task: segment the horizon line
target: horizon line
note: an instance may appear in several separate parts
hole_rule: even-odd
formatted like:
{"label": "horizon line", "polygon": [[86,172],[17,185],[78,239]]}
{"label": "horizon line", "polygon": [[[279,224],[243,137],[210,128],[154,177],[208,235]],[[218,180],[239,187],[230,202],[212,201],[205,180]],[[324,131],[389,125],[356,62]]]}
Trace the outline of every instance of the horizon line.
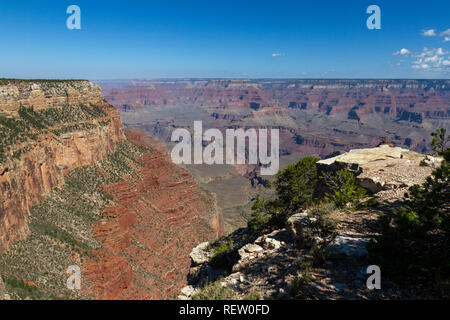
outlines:
{"label": "horizon line", "polygon": [[208,77],[168,77],[142,78],[106,78],[104,79],[100,78],[94,79],[84,78],[34,78],[36,77],[12,78],[9,77],[5,78],[0,77],[0,81],[72,81],[88,81],[92,82],[107,81],[163,81],[186,80],[229,80],[252,81],[265,81],[269,80],[282,81],[293,81],[328,80],[335,80],[358,81],[364,80],[385,81],[403,81],[407,80],[414,81],[450,81],[450,78],[344,78],[346,77],[338,78],[301,78],[291,77],[287,78],[269,77],[260,77],[262,78],[254,77]]}

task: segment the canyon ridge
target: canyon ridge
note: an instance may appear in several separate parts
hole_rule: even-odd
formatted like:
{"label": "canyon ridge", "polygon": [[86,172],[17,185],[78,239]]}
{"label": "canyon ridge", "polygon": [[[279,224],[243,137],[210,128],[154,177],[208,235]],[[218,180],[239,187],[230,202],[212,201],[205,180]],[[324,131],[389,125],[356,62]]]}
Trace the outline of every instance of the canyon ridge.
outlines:
{"label": "canyon ridge", "polygon": [[[394,145],[427,154],[430,150],[431,133],[438,128],[450,129],[450,80],[440,80],[298,79],[162,79],[158,80],[124,80],[96,81],[102,88],[106,99],[119,110],[126,127],[138,128],[171,147],[171,134],[177,128],[186,128],[192,131],[194,121],[202,120],[204,130],[215,127],[223,132],[228,128],[276,128],[280,130],[280,165],[281,169],[307,155],[315,155],[326,158],[354,149],[375,147],[384,141],[389,141]],[[270,192],[265,187],[271,178],[259,174],[260,170],[254,166],[242,165],[215,166],[205,165],[188,165],[187,169],[202,187],[216,194],[223,213],[224,228],[227,233],[246,226],[251,213],[251,203],[256,195]]]}
{"label": "canyon ridge", "polygon": [[[358,183],[370,191],[378,201],[392,206],[412,183],[422,183],[432,169],[421,165],[430,149],[430,133],[437,128],[450,129],[450,93],[448,80],[217,80],[208,79],[116,81],[52,80],[18,80],[2,79],[0,87],[0,296],[9,299],[161,299],[190,298],[209,269],[209,262],[201,257],[211,255],[211,246],[231,238],[241,260],[233,261],[235,272],[223,280],[244,298],[260,285],[255,274],[264,275],[263,293],[269,296],[275,293],[281,297],[291,284],[289,276],[279,287],[273,285],[271,260],[290,261],[293,227],[286,239],[286,230],[279,230],[249,243],[245,231],[256,195],[272,197],[274,192],[267,187],[274,177],[260,175],[258,165],[174,165],[170,158],[170,135],[175,128],[191,129],[195,120],[202,120],[205,128],[276,128],[280,130],[281,169],[308,155],[320,156],[322,166],[360,157],[371,159],[360,175]],[[349,227],[367,221],[374,225],[378,213],[369,208],[350,222],[348,214],[337,211],[342,241],[346,242],[346,234],[352,232],[361,238],[373,232]],[[329,292],[322,297],[346,298],[339,289],[344,279],[330,279],[324,274],[317,274]],[[81,291],[67,289],[68,267],[79,267],[82,277]],[[265,269],[254,269],[249,261],[258,258]],[[290,265],[277,264],[281,271],[291,272]],[[404,172],[404,166],[412,166],[415,176]],[[304,223],[304,217],[300,214],[292,224]],[[320,299],[321,294],[314,289],[310,295]],[[339,260],[337,265],[345,269],[345,260]],[[350,280],[357,284],[361,279],[357,276]],[[327,240],[332,244],[341,238]]]}

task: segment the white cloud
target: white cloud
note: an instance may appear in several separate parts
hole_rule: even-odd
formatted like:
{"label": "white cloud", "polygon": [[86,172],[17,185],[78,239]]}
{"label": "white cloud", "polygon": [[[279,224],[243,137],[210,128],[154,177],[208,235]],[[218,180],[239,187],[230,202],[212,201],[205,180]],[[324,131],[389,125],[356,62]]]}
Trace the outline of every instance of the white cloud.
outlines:
{"label": "white cloud", "polygon": [[[411,67],[415,69],[422,70],[428,70],[428,72],[439,72],[450,73],[450,52],[445,50],[442,48],[430,48],[425,47],[419,52],[411,52],[410,50],[403,48],[400,50],[393,53],[393,55],[400,56],[407,61],[411,62]],[[442,37],[444,42],[450,42],[450,28],[446,30],[439,33],[434,29],[425,29],[420,32],[422,36],[432,37],[437,36]],[[399,64],[403,61],[401,60],[396,64]]]}
{"label": "white cloud", "polygon": [[440,33],[439,35],[444,38],[443,41],[445,42],[449,42],[450,40],[450,28]]}
{"label": "white cloud", "polygon": [[447,30],[440,33],[440,36],[450,36],[450,28],[448,29]]}
{"label": "white cloud", "polygon": [[436,36],[437,34],[436,35],[436,31],[437,30],[433,29],[424,30],[426,29],[422,30],[421,35],[424,36]]}
{"label": "white cloud", "polygon": [[283,53],[272,53],[273,54],[270,56],[275,57],[285,56],[285,54]]}
{"label": "white cloud", "polygon": [[444,72],[450,71],[450,59],[449,52],[445,51],[441,48],[435,48],[429,49],[425,47],[420,53],[413,54],[414,60],[410,63],[412,63],[412,68],[416,69],[420,69],[438,71],[446,71]]}
{"label": "white cloud", "polygon": [[424,29],[421,31],[421,35],[424,36],[431,37],[435,36],[439,36],[444,38],[443,41],[446,42],[450,41],[450,28],[448,28],[448,29],[438,34],[436,29]]}
{"label": "white cloud", "polygon": [[408,49],[404,48],[402,48],[402,49],[398,51],[393,53],[393,55],[406,55],[404,56],[411,54],[411,53]]}

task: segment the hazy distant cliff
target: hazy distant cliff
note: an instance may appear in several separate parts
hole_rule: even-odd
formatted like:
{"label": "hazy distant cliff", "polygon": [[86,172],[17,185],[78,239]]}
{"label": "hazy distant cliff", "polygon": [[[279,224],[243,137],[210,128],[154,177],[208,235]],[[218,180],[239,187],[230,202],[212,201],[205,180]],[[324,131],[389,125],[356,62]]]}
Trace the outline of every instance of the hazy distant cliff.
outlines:
{"label": "hazy distant cliff", "polygon": [[[332,152],[377,145],[380,141],[391,140],[397,145],[421,152],[426,152],[429,147],[430,128],[442,127],[450,129],[450,80],[377,79],[179,79],[167,80],[107,81],[99,82],[108,101],[122,113],[126,125],[130,125],[158,134],[158,128],[175,127],[188,119],[203,120],[205,127],[210,126],[216,128],[239,127],[259,127],[270,126],[282,129],[281,148],[284,153],[316,153],[324,156]],[[168,133],[162,132],[160,138],[165,139]]]}

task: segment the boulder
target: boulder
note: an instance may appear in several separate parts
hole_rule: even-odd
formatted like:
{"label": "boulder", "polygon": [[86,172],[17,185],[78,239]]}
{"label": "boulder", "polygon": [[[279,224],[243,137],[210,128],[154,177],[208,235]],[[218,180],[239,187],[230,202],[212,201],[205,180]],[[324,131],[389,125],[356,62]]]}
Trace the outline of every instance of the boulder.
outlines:
{"label": "boulder", "polygon": [[274,249],[276,250],[282,247],[283,245],[283,243],[282,242],[270,237],[269,237],[265,239],[265,247],[269,249]]}
{"label": "boulder", "polygon": [[181,289],[182,296],[188,297],[189,298],[194,295],[196,291],[194,287],[190,285],[187,286]]}
{"label": "boulder", "polygon": [[305,211],[297,213],[288,218],[287,223],[287,228],[292,234],[296,236],[300,234],[302,229],[310,225],[316,220],[315,218],[311,217],[308,216],[308,213],[305,209]]}
{"label": "boulder", "polygon": [[289,236],[290,234],[284,229],[280,229],[282,230],[276,230],[269,234],[261,236],[260,237],[256,239],[254,243],[259,245],[263,247],[265,249],[273,250],[277,250],[286,245],[285,241],[290,240]]}
{"label": "boulder", "polygon": [[365,189],[373,194],[374,194],[382,190],[385,184],[384,181],[379,181],[381,180],[377,177],[374,177],[370,178],[365,178],[359,179],[359,185],[360,187]]}
{"label": "boulder", "polygon": [[333,255],[340,255],[360,257],[365,257],[368,253],[366,247],[367,239],[362,237],[359,235],[354,235],[346,233],[342,233],[335,238],[330,244],[330,249],[331,247]]}
{"label": "boulder", "polygon": [[202,264],[210,260],[211,253],[208,250],[210,245],[209,242],[203,242],[193,249],[190,254],[190,257],[192,261],[194,266]]}
{"label": "boulder", "polygon": [[244,246],[238,250],[239,255],[241,260],[247,258],[253,253],[259,252],[263,250],[264,249],[260,246],[256,244],[252,244],[252,243]]}

